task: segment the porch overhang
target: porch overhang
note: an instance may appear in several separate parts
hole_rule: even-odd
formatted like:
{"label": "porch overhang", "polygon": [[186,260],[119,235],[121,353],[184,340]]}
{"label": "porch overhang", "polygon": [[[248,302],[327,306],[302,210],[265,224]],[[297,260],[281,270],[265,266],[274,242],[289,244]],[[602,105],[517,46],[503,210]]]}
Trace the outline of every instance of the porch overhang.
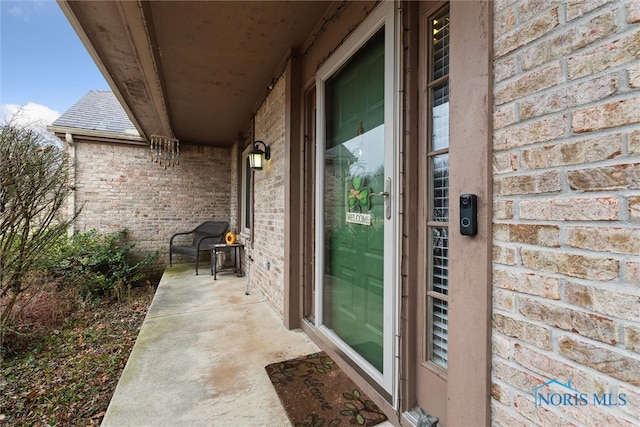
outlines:
{"label": "porch overhang", "polygon": [[251,118],[284,68],[289,52],[305,43],[332,2],[311,1],[82,1],[59,0],[60,6],[143,138],[147,139],[153,134],[175,136],[185,143],[224,146],[230,146],[246,130]]}

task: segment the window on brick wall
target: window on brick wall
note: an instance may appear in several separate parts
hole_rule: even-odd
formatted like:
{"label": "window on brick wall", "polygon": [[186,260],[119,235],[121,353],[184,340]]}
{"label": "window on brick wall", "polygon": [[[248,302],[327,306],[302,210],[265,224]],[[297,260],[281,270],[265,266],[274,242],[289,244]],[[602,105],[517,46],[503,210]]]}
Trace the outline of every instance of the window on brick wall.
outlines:
{"label": "window on brick wall", "polygon": [[241,187],[242,191],[241,198],[241,208],[240,229],[241,233],[250,234],[251,226],[252,198],[251,187],[252,179],[252,172],[249,163],[248,155],[252,145],[248,145],[242,153],[242,180]]}
{"label": "window on brick wall", "polygon": [[449,36],[449,9],[443,9],[431,18],[429,33],[432,39],[429,49],[429,71],[427,75],[427,104],[430,111],[431,132],[428,137],[428,179],[429,197],[428,248],[430,271],[428,275],[429,288],[427,294],[428,320],[427,359],[445,369],[447,368],[448,338],[448,290],[449,286],[448,273],[449,250],[448,237],[449,202]]}

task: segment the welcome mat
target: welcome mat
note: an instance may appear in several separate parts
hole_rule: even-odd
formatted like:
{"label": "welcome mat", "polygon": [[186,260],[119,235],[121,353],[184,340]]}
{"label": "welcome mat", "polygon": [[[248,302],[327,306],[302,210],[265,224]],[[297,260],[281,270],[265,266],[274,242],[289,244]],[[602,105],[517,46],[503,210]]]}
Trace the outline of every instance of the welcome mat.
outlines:
{"label": "welcome mat", "polygon": [[342,426],[351,425],[374,426],[388,419],[383,412],[363,393],[357,387],[326,353],[320,352],[298,358],[271,364],[265,367],[273,385],[291,422],[295,426]]}

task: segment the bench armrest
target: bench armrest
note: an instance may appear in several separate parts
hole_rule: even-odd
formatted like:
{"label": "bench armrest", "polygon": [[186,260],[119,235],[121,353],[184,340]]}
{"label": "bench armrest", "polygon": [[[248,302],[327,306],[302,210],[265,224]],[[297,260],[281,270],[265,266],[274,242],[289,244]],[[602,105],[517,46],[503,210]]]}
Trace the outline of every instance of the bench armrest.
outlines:
{"label": "bench armrest", "polygon": [[170,247],[171,245],[172,247],[174,238],[178,236],[185,235],[193,234],[196,230],[195,229],[188,232],[181,232],[173,234],[170,239]]}

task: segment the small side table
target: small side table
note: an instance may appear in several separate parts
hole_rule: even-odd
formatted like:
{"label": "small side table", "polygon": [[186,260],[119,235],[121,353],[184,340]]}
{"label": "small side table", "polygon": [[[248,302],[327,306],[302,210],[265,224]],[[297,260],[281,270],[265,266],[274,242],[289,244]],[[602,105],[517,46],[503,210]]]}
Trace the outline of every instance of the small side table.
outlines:
{"label": "small side table", "polygon": [[[244,248],[244,245],[239,243],[229,244],[222,243],[213,245],[211,251],[211,274],[214,275],[214,280],[217,280],[217,273],[225,271],[233,271],[237,273],[238,277],[242,277],[242,252]],[[218,267],[217,263],[218,255],[219,253],[226,252],[230,247],[234,252],[234,265],[229,267]]]}

